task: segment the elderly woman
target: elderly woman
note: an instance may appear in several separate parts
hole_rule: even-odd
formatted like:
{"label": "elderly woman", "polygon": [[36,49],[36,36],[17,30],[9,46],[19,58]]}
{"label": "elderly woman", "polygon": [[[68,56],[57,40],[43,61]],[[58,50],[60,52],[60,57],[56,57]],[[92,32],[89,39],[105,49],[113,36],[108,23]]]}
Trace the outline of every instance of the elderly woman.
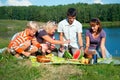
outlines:
{"label": "elderly woman", "polygon": [[41,29],[40,28],[36,34],[36,36],[38,43],[40,43],[39,49],[40,48],[42,50],[42,54],[45,55],[47,51],[48,54],[49,53],[53,50],[55,49],[55,44],[65,44],[71,42],[69,41],[65,41],[55,40],[54,35],[56,31],[57,27],[57,24],[56,26],[55,22],[48,21],[45,25],[43,25]]}

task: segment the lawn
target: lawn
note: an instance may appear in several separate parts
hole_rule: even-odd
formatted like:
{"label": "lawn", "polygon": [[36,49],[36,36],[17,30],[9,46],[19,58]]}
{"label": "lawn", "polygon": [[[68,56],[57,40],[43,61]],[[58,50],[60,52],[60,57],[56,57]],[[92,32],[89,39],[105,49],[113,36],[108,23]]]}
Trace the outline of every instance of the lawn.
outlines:
{"label": "lawn", "polygon": [[100,64],[92,65],[88,65],[80,64],[82,65],[65,64],[61,65],[63,64],[51,65],[53,64],[41,64],[38,66],[32,66],[32,64],[30,60],[28,59],[17,59],[13,56],[6,52],[5,52],[1,54],[0,55],[0,79],[3,80],[120,80],[120,67],[119,65],[107,64]]}

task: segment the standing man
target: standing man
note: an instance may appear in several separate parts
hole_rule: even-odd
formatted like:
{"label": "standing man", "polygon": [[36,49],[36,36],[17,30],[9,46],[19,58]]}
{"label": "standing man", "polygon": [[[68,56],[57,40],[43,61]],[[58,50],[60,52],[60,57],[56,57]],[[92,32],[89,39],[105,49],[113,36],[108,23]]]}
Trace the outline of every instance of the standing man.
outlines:
{"label": "standing man", "polygon": [[59,37],[61,41],[66,40],[70,40],[70,43],[69,44],[61,45],[60,48],[60,52],[58,54],[59,57],[62,57],[64,52],[64,48],[62,47],[67,46],[70,52],[71,54],[72,52],[72,56],[73,55],[75,51],[79,49],[82,50],[83,50],[83,46],[82,35],[82,24],[78,21],[76,19],[76,13],[77,15],[76,9],[72,8],[69,8],[67,12],[67,18],[59,22],[58,27],[58,32],[60,33],[60,37]]}

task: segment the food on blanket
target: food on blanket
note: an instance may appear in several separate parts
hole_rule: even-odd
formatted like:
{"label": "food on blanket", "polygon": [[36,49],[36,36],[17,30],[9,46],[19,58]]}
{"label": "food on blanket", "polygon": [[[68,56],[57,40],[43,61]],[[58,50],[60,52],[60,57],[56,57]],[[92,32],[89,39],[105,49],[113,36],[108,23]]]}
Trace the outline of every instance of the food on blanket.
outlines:
{"label": "food on blanket", "polygon": [[55,55],[51,53],[47,55],[44,55],[49,58],[51,58]]}
{"label": "food on blanket", "polygon": [[37,56],[37,61],[43,63],[52,61],[50,59],[44,56]]}
{"label": "food on blanket", "polygon": [[89,62],[90,64],[89,59],[85,59],[85,64],[89,64]]}
{"label": "food on blanket", "polygon": [[89,64],[90,63],[90,59],[82,57],[82,59],[78,61],[80,61],[80,63],[85,64]]}
{"label": "food on blanket", "polygon": [[85,53],[85,56],[84,54],[85,58],[92,58],[92,56],[97,52],[93,51],[89,50],[89,51],[86,52],[88,53]]}
{"label": "food on blanket", "polygon": [[80,51],[81,50],[76,50],[74,54],[73,55],[73,59],[78,59],[82,58],[84,54],[82,50]]}
{"label": "food on blanket", "polygon": [[63,57],[70,59],[72,59],[72,55],[66,50],[64,53]]}
{"label": "food on blanket", "polygon": [[93,54],[86,54],[85,52],[85,56],[84,54],[85,58],[90,58],[91,59]]}
{"label": "food on blanket", "polygon": [[84,55],[84,51],[82,50],[80,50],[80,55],[79,59],[81,59]]}
{"label": "food on blanket", "polygon": [[65,63],[66,59],[65,61],[65,58],[60,58],[62,57],[53,56],[55,57],[52,57],[51,61],[54,63]]}
{"label": "food on blanket", "polygon": [[85,58],[83,56],[82,59],[79,61],[83,64],[85,64]]}
{"label": "food on blanket", "polygon": [[75,59],[69,59],[69,61],[75,62],[79,62],[81,60]]}
{"label": "food on blanket", "polygon": [[80,50],[76,50],[74,54],[73,55],[73,59],[78,59],[80,56]]}
{"label": "food on blanket", "polygon": [[35,56],[30,56],[30,60],[33,62],[36,62],[37,61]]}

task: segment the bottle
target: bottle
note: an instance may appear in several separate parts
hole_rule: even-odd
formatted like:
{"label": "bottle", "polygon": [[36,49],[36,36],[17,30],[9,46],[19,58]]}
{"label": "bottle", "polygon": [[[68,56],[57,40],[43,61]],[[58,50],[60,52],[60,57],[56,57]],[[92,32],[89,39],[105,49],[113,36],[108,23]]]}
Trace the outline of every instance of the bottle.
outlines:
{"label": "bottle", "polygon": [[90,59],[90,64],[94,64],[94,59]]}
{"label": "bottle", "polygon": [[98,63],[97,62],[97,54],[93,54],[92,59],[94,60],[93,63],[94,64]]}

